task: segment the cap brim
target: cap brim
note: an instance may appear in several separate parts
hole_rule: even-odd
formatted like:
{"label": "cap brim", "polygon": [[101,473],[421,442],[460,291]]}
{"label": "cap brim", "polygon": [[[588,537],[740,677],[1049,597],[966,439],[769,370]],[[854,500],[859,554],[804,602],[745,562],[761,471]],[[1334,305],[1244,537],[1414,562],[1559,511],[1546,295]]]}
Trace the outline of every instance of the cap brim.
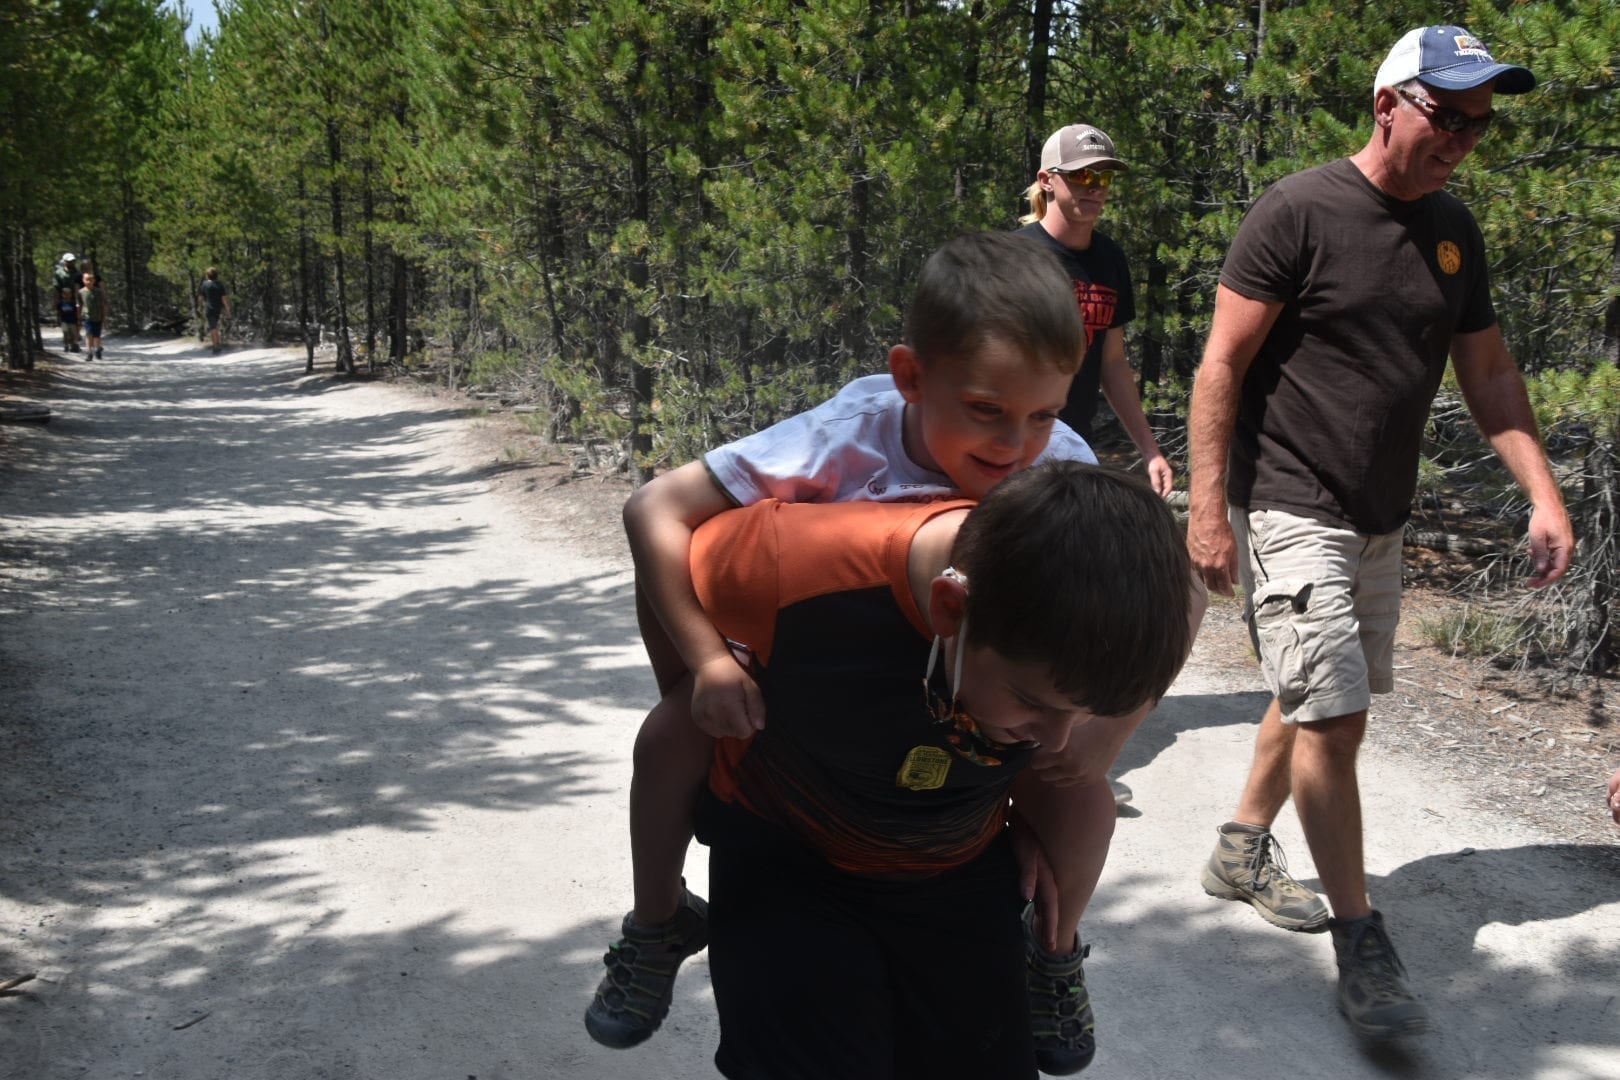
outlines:
{"label": "cap brim", "polygon": [[1468,90],[1491,82],[1494,92],[1504,94],[1521,94],[1534,90],[1537,78],[1526,68],[1514,65],[1496,64],[1487,65],[1469,64],[1453,68],[1438,69],[1420,73],[1417,78],[1425,84],[1448,90]]}
{"label": "cap brim", "polygon": [[1087,158],[1083,157],[1060,163],[1050,167],[1047,171],[1070,172],[1085,168],[1100,170],[1123,171],[1128,171],[1128,165],[1119,159],[1105,156]]}

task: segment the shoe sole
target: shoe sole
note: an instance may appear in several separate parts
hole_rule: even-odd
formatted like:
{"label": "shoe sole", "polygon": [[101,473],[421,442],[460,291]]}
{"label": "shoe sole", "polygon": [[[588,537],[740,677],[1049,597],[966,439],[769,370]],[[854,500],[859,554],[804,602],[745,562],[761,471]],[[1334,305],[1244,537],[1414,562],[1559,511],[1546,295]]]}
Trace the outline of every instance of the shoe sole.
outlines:
{"label": "shoe sole", "polygon": [[1428,1034],[1434,1029],[1432,1023],[1428,1017],[1411,1018],[1398,1024],[1374,1025],[1359,1021],[1351,1017],[1341,1004],[1339,1011],[1355,1034],[1364,1038],[1377,1041],[1385,1041],[1404,1037]]}
{"label": "shoe sole", "polygon": [[1329,916],[1325,910],[1318,919],[1302,920],[1280,915],[1266,906],[1250,893],[1230,884],[1215,876],[1206,865],[1201,876],[1201,884],[1207,894],[1218,899],[1247,902],[1266,922],[1283,929],[1301,933],[1320,933],[1327,931]]}

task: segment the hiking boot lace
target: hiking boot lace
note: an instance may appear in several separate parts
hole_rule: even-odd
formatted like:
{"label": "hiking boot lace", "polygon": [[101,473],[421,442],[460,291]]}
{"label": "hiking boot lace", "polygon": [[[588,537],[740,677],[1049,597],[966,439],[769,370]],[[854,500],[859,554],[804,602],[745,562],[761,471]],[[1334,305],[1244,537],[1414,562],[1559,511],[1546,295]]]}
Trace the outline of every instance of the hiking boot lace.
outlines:
{"label": "hiking boot lace", "polygon": [[1280,844],[1270,832],[1257,836],[1254,854],[1250,863],[1250,869],[1256,889],[1261,890],[1265,889],[1269,883],[1274,872],[1281,879],[1289,879],[1285,855]]}

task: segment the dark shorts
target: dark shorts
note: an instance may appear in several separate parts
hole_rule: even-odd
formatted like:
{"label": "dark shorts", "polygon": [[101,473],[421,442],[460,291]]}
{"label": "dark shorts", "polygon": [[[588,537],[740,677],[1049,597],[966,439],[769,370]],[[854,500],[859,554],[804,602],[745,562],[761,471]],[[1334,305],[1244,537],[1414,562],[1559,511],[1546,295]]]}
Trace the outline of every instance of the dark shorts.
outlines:
{"label": "dark shorts", "polygon": [[775,827],[740,809],[723,805],[705,790],[697,834],[711,849],[709,966],[722,1033],[715,1066],[730,1080],[1029,1080],[1035,1077],[1015,858],[1005,838],[969,865],[916,882],[874,881],[834,870]]}
{"label": "dark shorts", "polygon": [[102,321],[92,320],[88,318],[84,320],[84,328],[86,336],[95,337],[100,337],[102,332]]}
{"label": "dark shorts", "polygon": [[221,312],[220,308],[206,311],[206,324],[208,329],[212,330],[217,328],[220,320]]}
{"label": "dark shorts", "polygon": [[68,313],[59,313],[58,319],[61,326],[77,328],[78,323],[76,314]]}

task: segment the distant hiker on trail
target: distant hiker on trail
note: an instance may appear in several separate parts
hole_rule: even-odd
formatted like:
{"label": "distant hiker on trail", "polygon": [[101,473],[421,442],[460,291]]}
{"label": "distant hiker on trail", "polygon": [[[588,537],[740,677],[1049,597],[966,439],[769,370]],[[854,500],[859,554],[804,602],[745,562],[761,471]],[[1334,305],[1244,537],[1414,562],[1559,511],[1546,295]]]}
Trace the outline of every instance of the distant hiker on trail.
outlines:
{"label": "distant hiker on trail", "polygon": [[92,269],[84,273],[84,286],[79,290],[78,299],[85,335],[85,349],[88,359],[100,359],[102,355],[101,338],[108,311],[107,296],[99,277]]}
{"label": "distant hiker on trail", "polygon": [[62,333],[64,352],[78,352],[78,327],[80,312],[76,291],[72,285],[64,284],[58,289],[54,304]]}
{"label": "distant hiker on trail", "polygon": [[[69,352],[80,352],[79,329],[78,291],[83,285],[83,276],[77,265],[76,256],[69,252],[64,254],[53,268],[53,299],[63,331],[64,347]],[[61,321],[65,318],[62,302],[64,288],[71,298],[71,320]]]}
{"label": "distant hiker on trail", "polygon": [[209,267],[205,273],[205,279],[199,288],[198,302],[203,305],[206,322],[206,329],[211,339],[212,351],[216,354],[222,351],[220,324],[221,312],[229,319],[231,312],[231,302],[227,289],[218,279],[218,267]]}

